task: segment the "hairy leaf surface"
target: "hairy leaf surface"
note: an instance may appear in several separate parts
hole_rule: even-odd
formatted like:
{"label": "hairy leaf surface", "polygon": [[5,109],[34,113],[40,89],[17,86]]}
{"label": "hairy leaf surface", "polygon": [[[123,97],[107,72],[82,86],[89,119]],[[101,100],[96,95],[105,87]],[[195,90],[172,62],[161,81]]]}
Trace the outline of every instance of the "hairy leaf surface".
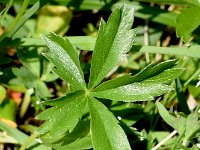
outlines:
{"label": "hairy leaf surface", "polygon": [[136,32],[134,29],[131,29],[133,22],[134,15],[134,11],[133,9],[129,9],[122,7],[121,9],[117,8],[111,15],[108,20],[107,25],[102,19],[101,23],[93,54],[92,57],[91,68],[90,75],[89,88],[92,88],[99,84],[103,79],[109,72],[114,67],[121,61],[122,61],[125,56],[125,55],[130,49],[133,43]]}
{"label": "hairy leaf surface", "polygon": [[74,49],[68,39],[65,39],[53,33],[52,33],[48,36],[43,35],[43,39],[47,44],[47,45],[49,48],[45,54],[44,52],[45,57],[52,62],[55,66],[54,72],[56,73],[63,79],[71,84],[75,90],[85,89],[85,83],[82,70],[81,71],[80,64],[78,54]]}
{"label": "hairy leaf surface", "polygon": [[95,150],[101,150],[99,149],[106,150],[129,150],[131,149],[128,142],[126,135],[122,129],[119,125],[117,120],[111,112],[100,102],[94,98],[90,97],[88,99],[90,113],[91,115],[91,122],[92,142]]}
{"label": "hairy leaf surface", "polygon": [[74,129],[77,124],[79,120],[82,116],[82,111],[84,110],[86,103],[85,97],[83,91],[76,91],[76,92],[68,94],[65,96],[52,101],[45,103],[55,107],[52,107],[39,114],[36,119],[41,120],[45,120],[44,124],[38,128],[37,132],[41,134],[44,134],[48,132],[50,136],[59,137],[61,136],[68,131],[70,132]]}

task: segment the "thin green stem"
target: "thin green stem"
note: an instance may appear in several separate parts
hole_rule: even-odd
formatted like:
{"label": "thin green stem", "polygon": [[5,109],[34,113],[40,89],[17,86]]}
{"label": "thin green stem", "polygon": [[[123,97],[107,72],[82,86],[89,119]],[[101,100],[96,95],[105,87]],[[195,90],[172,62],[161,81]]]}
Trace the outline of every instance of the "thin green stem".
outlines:
{"label": "thin green stem", "polygon": [[175,130],[164,139],[154,147],[150,150],[157,150],[159,148],[166,142],[170,139],[176,134],[177,134],[177,131]]}
{"label": "thin green stem", "polygon": [[34,140],[35,140],[38,135],[38,133],[34,132],[23,144],[20,148],[19,150],[26,150],[26,147]]}
{"label": "thin green stem", "polygon": [[16,25],[19,21],[20,19],[23,15],[27,8],[29,4],[30,0],[24,0],[20,10],[17,15],[14,21],[11,25],[4,33],[0,38],[0,42],[1,41],[6,37],[9,32],[13,30]]}
{"label": "thin green stem", "polygon": [[195,112],[199,112],[200,108],[200,104],[198,104],[195,110]]}
{"label": "thin green stem", "polygon": [[[188,84],[199,74],[200,74],[200,69],[198,69],[188,80],[184,83],[183,87],[183,91],[185,91]],[[169,100],[169,101],[173,100],[176,96],[176,93],[174,93]]]}
{"label": "thin green stem", "polygon": [[2,15],[1,19],[0,20],[0,25],[2,25],[2,22],[5,17],[6,16],[8,11],[12,5],[13,4],[13,0],[10,0],[7,5],[5,9],[0,13],[0,15]]}
{"label": "thin green stem", "polygon": [[172,150],[176,150],[176,148],[178,144],[178,142],[179,144],[184,135],[184,131],[181,135],[180,133],[179,136],[174,143],[171,149]]}
{"label": "thin green stem", "polygon": [[200,69],[198,69],[189,79],[185,82],[183,86],[184,88],[185,91],[185,87],[199,74],[200,74]]}
{"label": "thin green stem", "polygon": [[160,117],[160,115],[156,115],[156,113],[154,114],[155,116],[154,123],[152,123],[152,125],[151,130],[154,131],[157,125],[158,121]]}
{"label": "thin green stem", "polygon": [[[188,61],[188,59],[185,59],[184,61],[182,60],[182,64],[179,66],[180,68],[184,68]],[[176,96],[176,92],[169,98],[169,101],[173,100]],[[168,99],[168,97],[165,98],[165,104],[167,103],[167,99]],[[186,81],[187,82],[189,83],[191,81],[191,78]],[[183,86],[183,92],[185,88],[187,85],[186,86]],[[173,83],[175,85],[175,83]],[[190,81],[189,80],[190,80]],[[188,81],[189,81],[189,82]],[[169,96],[169,95],[168,95]]]}
{"label": "thin green stem", "polygon": [[20,110],[19,114],[20,118],[22,118],[27,110],[29,105],[31,101],[31,95],[33,94],[34,90],[32,89],[28,89],[25,93],[22,104]]}

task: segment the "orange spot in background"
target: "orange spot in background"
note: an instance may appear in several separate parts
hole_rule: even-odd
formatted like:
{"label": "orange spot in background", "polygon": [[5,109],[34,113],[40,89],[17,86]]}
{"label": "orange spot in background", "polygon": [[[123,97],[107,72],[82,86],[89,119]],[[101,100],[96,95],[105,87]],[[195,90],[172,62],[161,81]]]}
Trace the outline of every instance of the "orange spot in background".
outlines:
{"label": "orange spot in background", "polygon": [[21,102],[22,98],[22,93],[17,91],[14,91],[9,89],[7,90],[8,96],[9,98],[14,100],[18,106]]}

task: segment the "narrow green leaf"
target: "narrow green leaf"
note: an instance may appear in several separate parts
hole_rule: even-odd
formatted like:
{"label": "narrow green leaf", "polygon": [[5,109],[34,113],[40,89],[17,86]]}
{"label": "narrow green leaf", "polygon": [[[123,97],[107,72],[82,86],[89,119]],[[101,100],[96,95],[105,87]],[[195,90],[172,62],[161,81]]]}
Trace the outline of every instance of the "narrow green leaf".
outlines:
{"label": "narrow green leaf", "polygon": [[123,76],[109,80],[105,82],[104,82],[98,86],[94,89],[92,91],[96,92],[97,91],[102,91],[111,89],[116,88],[121,86],[126,85],[130,83],[130,80],[131,76],[129,75],[123,75]]}
{"label": "narrow green leaf", "polygon": [[159,113],[163,119],[164,119],[166,123],[173,127],[175,122],[176,122],[176,121],[175,117],[171,116],[164,106],[159,102],[156,102],[156,105],[158,109]]}
{"label": "narrow green leaf", "polygon": [[157,102],[156,101],[156,105],[158,109],[159,113],[166,123],[172,127],[181,135],[185,132],[185,130],[186,118],[181,116],[180,116],[177,118],[173,117],[175,116],[170,115],[168,111],[166,109],[161,103]]}
{"label": "narrow green leaf", "polygon": [[47,45],[49,48],[49,50],[44,54],[46,58],[50,60],[55,66],[54,72],[58,74],[61,78],[70,83],[76,90],[85,89],[85,84],[82,69],[81,71],[80,64],[78,54],[74,49],[68,39],[65,39],[53,33],[52,33],[48,36],[43,35],[43,39],[47,44]]}
{"label": "narrow green leaf", "polygon": [[[139,52],[144,53],[146,52],[151,53],[155,53],[171,55],[185,56],[197,58],[200,58],[200,54],[199,49],[200,49],[200,45],[195,45],[188,47],[184,46],[180,47],[164,47],[150,46],[140,45],[134,44],[131,49],[131,51]],[[8,43],[6,43],[6,46],[11,47],[30,47],[28,46],[35,47],[41,47],[46,46],[42,39],[36,38],[17,38],[15,39],[10,39]],[[96,39],[95,37],[81,36],[75,36],[73,37],[66,37],[69,39],[73,46],[75,46],[82,50],[88,50],[92,51],[94,48],[95,43]]]}
{"label": "narrow green leaf", "polygon": [[2,35],[1,33],[0,40],[0,41],[4,41],[2,40],[5,39],[9,34],[11,32],[15,29],[17,24],[22,17],[25,12],[26,12],[27,8],[29,5],[30,0],[24,0],[16,16],[14,20],[11,24],[5,31],[5,33],[4,31]]}
{"label": "narrow green leaf", "polygon": [[93,91],[102,91],[111,89],[126,85],[131,84],[135,82],[143,82],[156,84],[167,83],[173,80],[179,76],[183,71],[183,69],[179,68],[175,68],[177,60],[167,60],[167,61],[157,64],[156,65],[152,63],[146,67],[141,71],[137,74],[133,76],[127,75],[125,75],[121,77],[113,79],[103,83],[96,87]]}
{"label": "narrow green leaf", "polygon": [[[62,96],[64,97],[60,97],[52,100],[46,101],[43,102],[43,104],[51,106],[61,106],[66,104],[66,100],[65,102],[66,96]],[[73,99],[74,96],[83,95],[85,94],[85,91],[79,90],[80,91],[76,91],[72,93],[68,93],[67,96],[67,98],[72,99]],[[69,101],[71,100],[67,101],[67,102],[71,102]]]}
{"label": "narrow green leaf", "polygon": [[101,91],[100,92],[98,91],[92,93],[95,97],[108,99],[120,101],[137,101],[150,100],[154,100],[154,96],[159,96],[163,94],[172,90],[173,88],[163,84],[159,84],[140,82],[137,82],[123,86],[118,87],[113,89]]}
{"label": "narrow green leaf", "polygon": [[144,81],[150,83],[167,83],[172,81],[182,74],[182,72],[185,70],[182,68],[174,68],[172,69],[168,69],[159,74],[149,78]]}
{"label": "narrow green leaf", "polygon": [[180,47],[163,47],[151,46],[147,46],[143,45],[143,46],[138,45],[134,45],[132,49],[133,50],[137,52],[145,53],[143,52],[154,53],[163,54],[172,55],[187,56],[189,57],[200,58],[200,53],[199,51],[200,45],[196,45],[188,47],[184,46]]}
{"label": "narrow green leaf", "polygon": [[[153,63],[144,68],[143,70],[134,76],[133,76],[131,80],[133,81],[131,82],[136,81],[142,81],[146,79],[154,77],[159,76],[163,73],[166,74],[164,73],[167,69],[171,69],[170,70],[174,67],[176,66],[176,64],[177,60],[168,60],[163,62],[162,62],[158,64],[155,64]],[[167,83],[165,80],[164,83]]]}
{"label": "narrow green leaf", "polygon": [[93,97],[89,97],[88,100],[90,113],[91,115],[91,122],[92,142],[95,150],[129,150],[131,149],[128,141],[126,135],[123,130],[119,125],[117,120],[111,112],[100,102],[94,98]]}
{"label": "narrow green leaf", "polygon": [[176,20],[176,32],[178,37],[183,37],[183,40],[186,42],[188,42],[192,33],[200,24],[200,7],[195,6],[193,7],[187,8],[183,10],[181,14],[179,15],[178,16]]}
{"label": "narrow green leaf", "polygon": [[183,93],[183,89],[179,78],[178,77],[175,81],[176,87],[176,92],[179,103],[179,104],[181,111],[182,112],[186,114],[186,115],[190,114],[190,111],[188,106],[186,97],[184,91]]}
{"label": "narrow green leaf", "polygon": [[99,31],[94,50],[92,58],[91,67],[89,86],[89,88],[92,88],[99,84],[103,79],[109,72],[114,67],[125,57],[125,55],[130,49],[132,45],[136,32],[134,29],[131,30],[132,25],[134,16],[133,15],[133,9],[129,9],[125,7],[120,8],[122,9],[117,8],[111,15],[108,20],[107,25],[102,19]]}
{"label": "narrow green leaf", "polygon": [[[26,21],[34,14],[43,6],[49,1],[47,0],[41,0],[43,1],[38,1],[35,3],[34,4],[30,9],[25,12],[25,13],[20,19],[17,23],[15,27],[5,36],[9,38],[11,37],[15,34]],[[6,43],[7,43],[8,38],[7,40],[7,38],[3,40],[1,44],[4,45]]]}
{"label": "narrow green leaf", "polygon": [[[82,112],[85,107],[86,103],[85,96],[84,96],[82,91],[79,91],[72,93],[58,99],[54,101],[51,101],[50,104],[57,105],[46,110],[37,116],[36,119],[42,120],[46,120],[44,124],[38,128],[37,132],[41,134],[44,134],[48,132],[50,136],[54,136],[55,139],[57,137],[58,139],[63,136],[63,134],[67,132],[67,131],[71,132],[75,127],[82,116]],[[58,102],[60,101],[62,101],[62,102]]]}
{"label": "narrow green leaf", "polygon": [[[161,9],[157,7],[153,7],[147,4],[141,3],[134,1],[126,1],[126,3],[127,7],[136,9],[135,10],[135,14],[133,15],[137,18],[140,18],[144,20],[147,20],[161,24],[168,25],[166,26],[171,26],[175,27],[175,20],[177,16],[177,13],[166,11],[168,10]],[[124,1],[119,1],[118,3],[114,3],[116,4],[112,6],[115,7],[113,8],[118,7],[124,5]]]}

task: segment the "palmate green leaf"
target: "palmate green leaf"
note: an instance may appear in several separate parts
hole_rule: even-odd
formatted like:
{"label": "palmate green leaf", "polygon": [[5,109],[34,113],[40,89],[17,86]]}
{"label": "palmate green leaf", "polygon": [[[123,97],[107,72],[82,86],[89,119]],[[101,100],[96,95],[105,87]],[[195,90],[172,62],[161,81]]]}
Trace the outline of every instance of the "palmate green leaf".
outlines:
{"label": "palmate green leaf", "polygon": [[89,88],[92,88],[99,84],[103,79],[109,72],[114,67],[121,61],[122,61],[125,56],[125,55],[130,49],[133,43],[133,42],[136,32],[134,29],[131,29],[133,22],[134,15],[134,11],[135,10],[131,9],[124,8],[125,6],[124,7],[115,9],[115,10],[111,15],[108,20],[107,25],[102,19],[101,23],[93,54],[92,57],[91,68],[90,75]]}
{"label": "palmate green leaf", "polygon": [[58,139],[64,135],[67,131],[70,132],[74,129],[77,124],[79,120],[82,116],[82,111],[84,110],[86,103],[85,97],[83,91],[75,91],[77,92],[67,94],[66,96],[62,97],[52,101],[47,102],[45,103],[54,107],[52,107],[39,114],[36,118],[36,119],[41,120],[45,120],[44,124],[38,128],[37,132],[41,134],[49,133],[49,136],[53,136],[56,140],[56,138]]}
{"label": "palmate green leaf", "polygon": [[172,88],[164,84],[169,82],[178,77],[183,71],[183,69],[179,68],[175,68],[176,62],[176,60],[169,60],[171,61],[166,61],[156,65],[151,64],[145,68],[140,72],[134,76],[132,76],[126,75],[119,78],[114,79],[101,84],[95,89],[92,91],[93,96],[100,98],[104,98],[113,100],[122,101],[133,101],[150,100],[154,100],[154,97],[165,93],[171,90],[172,90]]}
{"label": "palmate green leaf", "polygon": [[85,89],[85,83],[82,70],[81,71],[80,64],[78,54],[74,49],[68,39],[65,39],[53,33],[52,33],[48,36],[43,35],[43,40],[48,44],[46,45],[50,48],[44,54],[44,56],[54,64],[56,68],[55,67],[54,72],[58,74],[62,79],[68,82],[72,85],[75,90]]}
{"label": "palmate green leaf", "polygon": [[91,119],[91,132],[93,146],[95,150],[129,150],[131,149],[128,141],[126,135],[122,129],[119,125],[117,120],[111,112],[100,102],[94,98],[92,97],[88,97],[89,111],[90,109]]}
{"label": "palmate green leaf", "polygon": [[24,51],[23,49],[19,48],[17,51],[17,55],[20,61],[24,67],[25,67],[33,74],[38,77],[40,77],[40,56],[36,50],[34,48],[34,50],[30,48],[27,48],[25,52]]}
{"label": "palmate green leaf", "polygon": [[11,84],[23,84],[28,88],[33,88],[35,84],[38,79],[39,78],[28,69],[26,67],[23,67],[19,68],[12,68],[12,70],[14,74],[17,77],[11,80],[10,81]]}
{"label": "palmate green leaf", "polygon": [[52,96],[48,89],[47,85],[43,82],[44,81],[39,80],[35,83],[35,91],[39,97],[42,97],[40,98],[46,99],[47,97],[51,97]]}
{"label": "palmate green leaf", "polygon": [[186,42],[188,42],[192,33],[200,24],[200,6],[192,6],[194,7],[187,8],[183,10],[181,14],[177,17],[176,22],[176,33],[178,37],[183,37],[183,40]]}

